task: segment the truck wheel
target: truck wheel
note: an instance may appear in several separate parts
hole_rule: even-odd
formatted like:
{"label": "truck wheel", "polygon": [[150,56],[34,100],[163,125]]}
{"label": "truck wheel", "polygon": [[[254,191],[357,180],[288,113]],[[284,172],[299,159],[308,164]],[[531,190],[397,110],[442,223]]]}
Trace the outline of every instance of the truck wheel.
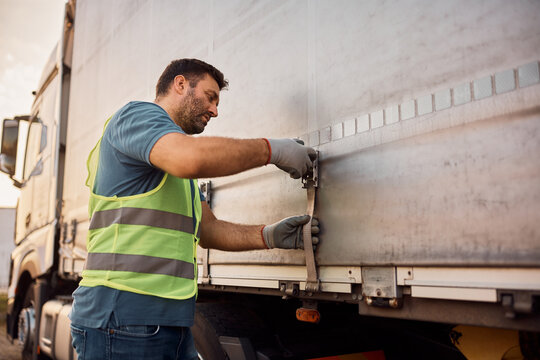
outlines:
{"label": "truck wheel", "polygon": [[32,353],[34,345],[35,329],[35,319],[34,296],[34,283],[31,283],[26,292],[18,318],[18,339],[19,343],[22,347],[22,360],[32,360]]}
{"label": "truck wheel", "polygon": [[[273,350],[273,337],[268,333],[267,326],[263,320],[259,317],[257,307],[243,305],[238,303],[224,302],[197,302],[194,323],[192,329],[195,345],[200,355],[200,359],[209,360],[226,360],[238,356],[237,351],[246,351],[250,352],[257,351],[257,356],[266,356],[266,353]],[[228,348],[222,341],[229,342],[226,338],[235,338],[242,341],[241,347]],[[230,353],[226,351],[233,351],[234,355]]]}
{"label": "truck wheel", "polygon": [[195,346],[199,354],[199,359],[204,360],[224,360],[228,358],[222,348],[219,342],[217,331],[212,325],[210,321],[207,319],[207,315],[197,307],[195,314],[194,324],[191,329],[194,338]]}
{"label": "truck wheel", "polygon": [[[19,344],[22,346],[21,355],[22,360],[32,360],[36,342],[35,335],[36,337],[35,320],[35,283],[31,283],[26,292],[18,318],[18,338]],[[37,359],[40,360],[48,358],[38,354]]]}

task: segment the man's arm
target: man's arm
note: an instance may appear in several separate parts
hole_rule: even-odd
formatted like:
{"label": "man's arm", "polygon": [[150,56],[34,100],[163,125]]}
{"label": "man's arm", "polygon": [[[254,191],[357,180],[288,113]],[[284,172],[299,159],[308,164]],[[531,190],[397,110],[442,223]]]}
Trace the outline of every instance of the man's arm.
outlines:
{"label": "man's arm", "polygon": [[217,219],[206,202],[202,202],[202,214],[200,246],[204,248],[210,248],[229,251],[240,251],[260,249],[267,249],[261,233],[262,229],[265,225],[241,225],[231,223]]}
{"label": "man's arm", "polygon": [[207,178],[231,175],[271,163],[290,174],[294,179],[302,176],[312,167],[312,163],[316,156],[316,152],[313,148],[304,146],[302,141],[290,139],[235,139],[219,137],[194,137],[178,133],[168,133],[160,138],[154,145],[149,156],[150,162],[155,166],[168,173],[181,178]]}
{"label": "man's arm", "polygon": [[[308,215],[295,216],[287,218],[270,225],[242,225],[231,223],[217,219],[206,202],[202,202],[201,238],[200,242],[200,246],[204,248],[210,248],[229,251],[239,251],[263,249],[275,248],[288,249],[294,249],[303,248],[302,231],[303,225],[309,222],[310,218]],[[313,219],[311,228],[313,237],[312,239],[313,245],[318,244],[319,240],[316,236],[319,232],[319,224],[317,220]]]}
{"label": "man's arm", "polygon": [[200,178],[217,177],[231,175],[267,164],[270,156],[270,150],[265,139],[233,139],[221,137],[194,137],[178,133],[169,133],[160,138],[154,145],[150,153],[149,159],[153,165],[170,174],[182,178]]}

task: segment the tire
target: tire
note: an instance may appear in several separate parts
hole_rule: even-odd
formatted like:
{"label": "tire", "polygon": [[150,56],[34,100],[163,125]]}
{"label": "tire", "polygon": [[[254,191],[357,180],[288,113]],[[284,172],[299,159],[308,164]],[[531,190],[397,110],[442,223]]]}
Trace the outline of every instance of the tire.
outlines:
{"label": "tire", "polygon": [[[19,341],[22,341],[21,350],[21,360],[32,360],[34,352],[36,348],[35,311],[35,298],[36,286],[33,281],[29,286],[25,294],[21,309],[18,315],[18,325],[17,323]],[[43,355],[38,354],[36,358],[39,360],[45,360],[50,358]],[[25,331],[25,326],[30,326],[30,329]],[[31,324],[33,325],[33,331]]]}
{"label": "tire", "polygon": [[27,321],[23,320],[27,314],[28,316],[28,320],[33,321],[35,325],[34,290],[35,284],[31,283],[28,288],[25,294],[21,309],[18,316],[18,321],[17,325],[18,331],[18,338],[21,343],[21,360],[31,360],[35,341],[34,340],[34,333],[31,329],[27,330],[23,326],[23,321],[28,325]]}
{"label": "tire", "polygon": [[199,358],[205,360],[223,360],[228,359],[219,342],[218,335],[215,329],[207,318],[204,312],[200,310],[198,306],[197,306],[195,315],[194,324],[191,330],[194,338],[195,346],[199,354]]}
{"label": "tire", "polygon": [[219,340],[221,336],[241,338],[249,342],[254,350],[260,346],[268,347],[266,343],[271,336],[265,330],[267,326],[258,315],[257,310],[237,303],[225,302],[200,302],[196,306],[194,325],[192,329],[196,348],[200,354],[200,358],[204,360],[220,360],[229,359]]}

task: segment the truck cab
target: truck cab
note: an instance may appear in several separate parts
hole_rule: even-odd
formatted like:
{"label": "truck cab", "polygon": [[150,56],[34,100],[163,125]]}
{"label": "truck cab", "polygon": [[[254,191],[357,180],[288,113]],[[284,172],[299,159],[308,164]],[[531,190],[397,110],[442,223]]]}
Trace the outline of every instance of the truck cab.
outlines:
{"label": "truck cab", "polygon": [[37,90],[33,92],[35,97],[29,114],[3,120],[2,154],[0,158],[0,170],[8,174],[20,191],[16,212],[15,239],[15,248],[11,255],[10,281],[8,290],[7,329],[8,336],[19,339],[23,346],[23,358],[31,358],[32,354],[37,354],[38,344],[37,338],[43,304],[52,297],[70,294],[73,289],[73,284],[58,284],[62,282],[58,275],[60,226],[61,220],[62,198],[66,135],[66,113],[68,105],[71,52],[73,4],[67,4],[63,36],[51,53],[44,67]]}

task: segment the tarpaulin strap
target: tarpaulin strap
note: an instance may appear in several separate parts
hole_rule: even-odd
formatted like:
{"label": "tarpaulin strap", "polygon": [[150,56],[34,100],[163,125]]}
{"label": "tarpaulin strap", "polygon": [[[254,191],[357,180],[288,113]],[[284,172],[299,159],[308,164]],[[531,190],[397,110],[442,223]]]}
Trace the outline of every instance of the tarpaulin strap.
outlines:
{"label": "tarpaulin strap", "polygon": [[317,158],[314,162],[313,167],[313,172],[310,174],[311,178],[303,179],[304,186],[307,190],[307,209],[306,213],[310,216],[310,220],[303,228],[303,239],[307,274],[306,287],[306,291],[311,292],[318,292],[320,287],[315,260],[312,239],[312,221],[315,207],[316,191],[318,184],[318,153]]}

